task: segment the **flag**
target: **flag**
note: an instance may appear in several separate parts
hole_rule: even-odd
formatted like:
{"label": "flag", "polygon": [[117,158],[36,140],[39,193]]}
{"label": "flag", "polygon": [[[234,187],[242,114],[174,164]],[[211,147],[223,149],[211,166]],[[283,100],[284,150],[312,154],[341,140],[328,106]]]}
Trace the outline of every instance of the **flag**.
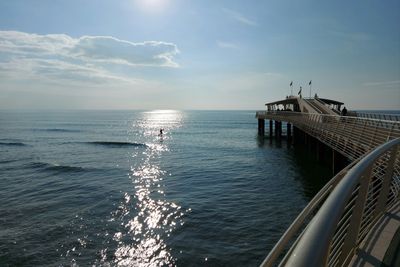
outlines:
{"label": "flag", "polygon": [[290,86],[294,85],[293,84],[293,81],[291,81]]}
{"label": "flag", "polygon": [[301,95],[302,89],[301,85],[300,87],[300,91],[299,89],[298,95]]}
{"label": "flag", "polygon": [[309,85],[313,84],[312,83],[312,80],[310,80]]}

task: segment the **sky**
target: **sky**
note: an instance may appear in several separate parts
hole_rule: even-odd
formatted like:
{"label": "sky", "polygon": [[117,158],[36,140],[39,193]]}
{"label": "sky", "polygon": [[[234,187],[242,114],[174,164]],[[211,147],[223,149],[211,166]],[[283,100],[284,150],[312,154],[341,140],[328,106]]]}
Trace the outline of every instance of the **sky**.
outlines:
{"label": "sky", "polygon": [[400,0],[388,0],[320,1],[314,0],[293,1],[281,0],[240,1],[234,0],[51,0],[14,0],[0,2],[0,109],[181,109],[185,110],[208,109],[237,109],[255,110],[264,109],[264,103],[282,99],[292,93],[289,84],[293,81],[293,95],[303,86],[303,96],[315,95],[344,102],[348,109],[400,109]]}

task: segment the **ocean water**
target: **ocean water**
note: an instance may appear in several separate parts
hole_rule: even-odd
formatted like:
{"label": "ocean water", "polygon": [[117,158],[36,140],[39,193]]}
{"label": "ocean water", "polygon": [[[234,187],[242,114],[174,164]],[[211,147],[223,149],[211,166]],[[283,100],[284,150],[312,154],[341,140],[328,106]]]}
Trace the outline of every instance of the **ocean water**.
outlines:
{"label": "ocean water", "polygon": [[[317,163],[309,151],[288,146],[285,141],[275,142],[257,136],[257,122],[254,111],[50,111],[44,112],[0,111],[0,266],[258,266],[281,235],[306,204],[331,176],[331,170]],[[158,135],[160,128],[164,130],[163,136]]]}

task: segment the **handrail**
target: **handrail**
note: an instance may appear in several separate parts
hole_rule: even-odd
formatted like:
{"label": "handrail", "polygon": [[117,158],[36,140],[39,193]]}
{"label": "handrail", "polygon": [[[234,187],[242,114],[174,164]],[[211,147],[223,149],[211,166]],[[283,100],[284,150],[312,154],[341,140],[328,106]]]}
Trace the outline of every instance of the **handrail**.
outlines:
{"label": "handrail", "polygon": [[356,112],[356,116],[359,117],[372,119],[385,120],[396,121],[400,121],[400,115],[398,114],[388,114],[374,113],[360,112]]}
{"label": "handrail", "polygon": [[[302,236],[287,263],[290,266],[324,266],[328,264],[333,238],[339,222],[346,210],[346,206],[354,193],[357,194],[357,199],[354,203],[351,218],[348,224],[347,234],[343,241],[341,258],[338,258],[339,265],[349,261],[349,254],[354,251],[354,246],[361,242],[359,239],[360,227],[364,217],[368,199],[369,190],[376,178],[376,174],[373,173],[374,165],[379,159],[390,161],[394,164],[395,160],[398,155],[397,150],[400,143],[400,139],[396,139],[382,145],[366,156],[350,170],[327,199]],[[382,210],[376,211],[380,216],[387,208],[385,204]],[[385,174],[386,174],[395,166],[387,165]],[[393,170],[392,173],[385,178],[392,180]],[[382,197],[387,201],[387,195]],[[358,185],[359,183],[359,189],[354,192]],[[389,153],[384,159],[381,157]],[[378,194],[375,190],[374,195]]]}
{"label": "handrail", "polygon": [[322,110],[312,101],[315,100],[311,98],[309,99],[303,99],[306,103],[312,107],[318,114],[324,114]]}
{"label": "handrail", "polygon": [[327,197],[332,191],[335,186],[345,175],[351,167],[355,165],[356,162],[353,162],[341,171],[326,184],[314,197],[302,211],[282,236],[260,266],[264,267],[268,267],[272,266],[275,262],[281,255],[288,244],[299,232],[304,226],[306,221],[311,217],[313,213],[317,211],[320,206]]}
{"label": "handrail", "polygon": [[[289,228],[261,265],[262,267],[275,266],[277,259],[294,235],[294,231],[300,229],[300,224],[304,224],[306,217],[312,216],[316,206],[321,205],[318,211],[296,242],[285,259],[279,264],[290,266],[340,266],[348,264],[357,247],[364,239],[368,232],[390,207],[399,201],[400,193],[400,137],[379,146],[359,161],[353,163],[331,180],[315,197]],[[323,197],[331,191],[327,198]]]}
{"label": "handrail", "polygon": [[315,100],[313,101],[315,101],[320,105],[321,105],[326,112],[328,112],[325,114],[336,115],[340,115],[340,112],[338,110],[329,108],[324,102],[317,97],[313,99]]}

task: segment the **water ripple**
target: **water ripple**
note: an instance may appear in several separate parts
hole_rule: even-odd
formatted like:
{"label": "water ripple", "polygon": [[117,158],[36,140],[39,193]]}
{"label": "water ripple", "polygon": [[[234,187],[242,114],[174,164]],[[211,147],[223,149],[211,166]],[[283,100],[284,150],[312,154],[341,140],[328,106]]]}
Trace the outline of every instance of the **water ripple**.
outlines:
{"label": "water ripple", "polygon": [[139,147],[147,147],[147,145],[143,143],[128,142],[112,141],[94,141],[92,142],[86,142],[89,144],[106,146],[113,147],[124,147],[128,146]]}
{"label": "water ripple", "polygon": [[[173,202],[167,200],[163,189],[164,183],[163,179],[169,175],[159,166],[156,159],[164,152],[168,152],[168,146],[163,142],[169,138],[167,134],[160,136],[154,134],[150,136],[153,142],[147,146],[151,149],[131,155],[135,164],[131,165],[131,170],[129,174],[134,190],[132,194],[125,192],[124,197],[118,207],[113,213],[111,221],[118,221],[123,228],[113,234],[113,241],[118,244],[112,257],[107,257],[107,248],[101,251],[102,258],[101,262],[119,266],[172,266],[176,265],[176,260],[172,255],[171,250],[167,245],[166,241],[174,230],[181,225],[183,225],[183,217],[187,211],[183,211],[181,206]],[[175,117],[173,113],[145,113],[145,119],[139,121],[136,125],[140,125],[144,136],[150,132],[155,133],[158,128],[166,128],[170,130],[178,124],[173,122],[174,118],[180,120],[179,116]]]}

